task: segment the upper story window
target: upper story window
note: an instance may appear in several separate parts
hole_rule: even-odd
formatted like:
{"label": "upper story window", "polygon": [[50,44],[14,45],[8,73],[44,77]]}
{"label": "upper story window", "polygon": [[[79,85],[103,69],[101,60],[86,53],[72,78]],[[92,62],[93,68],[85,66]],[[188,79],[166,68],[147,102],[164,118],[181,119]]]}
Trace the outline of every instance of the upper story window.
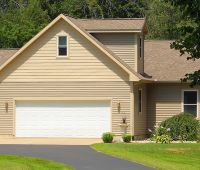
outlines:
{"label": "upper story window", "polygon": [[138,92],[138,112],[141,113],[142,111],[142,89],[139,89]]}
{"label": "upper story window", "polygon": [[139,38],[139,57],[142,58],[143,56],[143,37],[141,35]]}
{"label": "upper story window", "polygon": [[68,37],[66,36],[58,36],[58,57],[67,57],[68,53]]}
{"label": "upper story window", "polygon": [[184,91],[183,92],[183,112],[190,113],[194,115],[196,117],[197,117],[198,109],[198,94],[196,90],[190,90],[192,91],[186,90]]}

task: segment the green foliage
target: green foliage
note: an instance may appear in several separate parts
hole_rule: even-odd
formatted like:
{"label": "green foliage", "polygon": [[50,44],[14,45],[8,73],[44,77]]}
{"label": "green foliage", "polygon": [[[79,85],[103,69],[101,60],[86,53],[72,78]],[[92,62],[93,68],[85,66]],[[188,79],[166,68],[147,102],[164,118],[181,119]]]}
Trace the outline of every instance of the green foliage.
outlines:
{"label": "green foliage", "polygon": [[14,8],[9,6],[5,9],[3,9],[7,11],[5,12],[0,12],[0,48],[19,47],[20,47],[36,34],[39,31],[49,22],[49,18],[46,11],[43,11],[40,7],[40,5],[37,0],[32,0],[30,4],[28,4],[25,6],[21,4],[18,8]]}
{"label": "green foliage", "polygon": [[129,134],[124,134],[123,133],[122,138],[125,143],[130,143],[131,141],[132,136]]}
{"label": "green foliage", "polygon": [[[172,4],[180,8],[181,8],[183,14],[183,18],[179,23],[177,30],[180,34],[180,36],[172,43],[171,48],[173,48],[177,50],[179,50],[181,55],[185,54],[189,54],[189,57],[187,57],[188,60],[193,59],[193,60],[198,59],[200,58],[200,4],[199,0],[167,0]],[[191,81],[191,86],[198,85],[200,84],[200,70],[193,73],[186,74],[182,81]]]}
{"label": "green foliage", "polygon": [[148,130],[152,133],[151,136],[151,140],[156,142],[157,143],[169,143],[173,140],[172,139],[170,135],[170,128],[168,128],[161,126],[155,126],[155,128],[153,132],[150,130]]}
{"label": "green foliage", "polygon": [[119,18],[146,17],[148,26],[148,38],[153,39],[172,39],[177,38],[179,31],[176,31],[177,23],[182,20],[180,12],[177,7],[175,7],[168,2],[157,0],[122,0],[124,1],[118,0],[56,0],[2,0],[0,2],[0,48],[19,48],[35,35],[38,32],[51,21],[61,13],[77,18]]}
{"label": "green foliage", "polygon": [[149,3],[148,7],[148,11],[146,13],[148,30],[149,32],[147,36],[150,39],[174,39],[178,37],[179,33],[176,28],[177,28],[177,24],[181,19],[181,13],[179,9],[180,8],[175,7],[168,2],[157,0],[150,0]]}
{"label": "green foliage", "polygon": [[197,142],[200,143],[200,120],[199,122],[199,127],[197,133]]}
{"label": "green foliage", "polygon": [[198,136],[198,131],[200,127],[200,125],[199,121],[194,118],[191,114],[186,113],[182,113],[178,115],[176,115],[162,122],[159,127],[158,132],[159,135],[165,134],[167,133],[163,133],[162,128],[165,129],[170,129],[169,134],[172,138],[174,140],[191,141],[197,140]]}
{"label": "green foliage", "polygon": [[114,133],[109,132],[105,132],[104,134],[103,132],[102,139],[104,143],[112,143],[114,135],[112,134]]}
{"label": "green foliage", "polygon": [[156,140],[155,138],[156,143],[168,144],[171,143],[172,140],[170,136],[168,135],[164,135],[164,134],[160,136],[156,136]]}

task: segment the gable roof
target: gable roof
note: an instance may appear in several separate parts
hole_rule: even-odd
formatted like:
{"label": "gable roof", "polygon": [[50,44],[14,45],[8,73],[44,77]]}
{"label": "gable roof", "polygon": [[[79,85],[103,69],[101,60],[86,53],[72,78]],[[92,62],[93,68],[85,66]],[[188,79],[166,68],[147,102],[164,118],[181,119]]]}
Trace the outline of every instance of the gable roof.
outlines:
{"label": "gable roof", "polygon": [[62,14],[61,14],[56,18],[48,25],[41,31],[28,42],[12,56],[10,57],[4,62],[0,66],[0,71],[5,67],[20,54],[26,49],[41,36],[48,30],[56,23],[61,19],[62,19],[72,26],[75,29],[79,32],[87,39],[92,43],[106,55],[111,59],[126,72],[129,74],[129,79],[132,81],[140,81],[141,79],[145,79],[144,77],[136,72],[132,69],[116,55],[110,50],[107,48],[101,43],[86,31],[76,20],[76,19],[66,16],[65,16]]}
{"label": "gable roof", "polygon": [[80,24],[86,31],[90,32],[94,32],[111,31],[111,32],[118,31],[122,31],[126,32],[128,31],[137,32],[141,32],[145,29],[146,32],[146,28],[145,19],[143,18],[117,18],[115,19],[77,19],[78,24]]}
{"label": "gable roof", "polygon": [[151,78],[157,81],[164,81],[168,82],[179,81],[180,83],[180,79],[183,78],[186,73],[191,73],[195,71],[200,69],[200,60],[194,60],[196,61],[188,60],[187,59],[187,55],[180,56],[179,50],[175,50],[170,48],[170,43],[173,41],[163,40],[149,40],[145,41],[145,50],[144,48],[145,54],[145,61],[144,63],[145,73],[153,77]]}

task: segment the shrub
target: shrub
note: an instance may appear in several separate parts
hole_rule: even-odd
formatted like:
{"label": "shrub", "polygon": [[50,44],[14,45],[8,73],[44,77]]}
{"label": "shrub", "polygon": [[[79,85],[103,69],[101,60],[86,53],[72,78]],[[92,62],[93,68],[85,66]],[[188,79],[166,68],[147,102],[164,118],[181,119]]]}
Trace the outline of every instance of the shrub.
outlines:
{"label": "shrub", "polygon": [[109,132],[105,132],[104,134],[103,132],[102,139],[104,143],[112,143],[114,135],[112,134],[114,133]]}
{"label": "shrub", "polygon": [[197,143],[200,143],[200,124],[199,126],[198,130],[197,134],[198,132],[197,137]]}
{"label": "shrub", "polygon": [[154,132],[153,130],[152,132],[149,128],[150,133],[151,131],[151,136],[150,138],[151,140],[156,142],[157,143],[170,143],[171,141],[171,137],[169,131],[170,133],[170,128],[166,128],[162,126],[155,126]]}
{"label": "shrub", "polygon": [[182,113],[178,115],[176,115],[166,120],[161,123],[158,130],[158,134],[160,135],[167,134],[162,130],[165,129],[170,129],[170,131],[168,133],[171,137],[174,140],[191,141],[197,140],[198,138],[198,133],[200,126],[200,125],[199,121],[194,118],[191,114],[186,113]]}
{"label": "shrub", "polygon": [[131,141],[132,136],[129,134],[124,134],[123,133],[122,138],[125,143],[130,143]]}
{"label": "shrub", "polygon": [[155,138],[156,143],[169,144],[172,140],[170,136],[168,135],[162,135],[160,136],[156,136],[156,140]]}

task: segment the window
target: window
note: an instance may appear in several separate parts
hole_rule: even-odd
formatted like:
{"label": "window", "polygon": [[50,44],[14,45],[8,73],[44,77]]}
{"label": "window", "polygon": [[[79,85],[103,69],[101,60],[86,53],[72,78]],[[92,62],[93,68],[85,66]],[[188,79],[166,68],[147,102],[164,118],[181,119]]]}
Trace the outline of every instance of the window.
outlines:
{"label": "window", "polygon": [[67,41],[67,36],[59,36],[58,39],[58,56],[62,57],[66,57],[68,52],[66,51],[68,50],[67,47],[68,41],[67,43],[68,39]]}
{"label": "window", "polygon": [[183,111],[189,113],[193,114],[196,118],[197,116],[197,96],[198,98],[197,93],[197,91],[184,91],[183,94]]}
{"label": "window", "polygon": [[138,92],[138,110],[140,114],[142,111],[142,89],[139,89]]}
{"label": "window", "polygon": [[142,36],[140,36],[139,41],[139,56],[141,59],[143,54],[143,50],[142,47],[143,43],[142,40],[143,42]]}

